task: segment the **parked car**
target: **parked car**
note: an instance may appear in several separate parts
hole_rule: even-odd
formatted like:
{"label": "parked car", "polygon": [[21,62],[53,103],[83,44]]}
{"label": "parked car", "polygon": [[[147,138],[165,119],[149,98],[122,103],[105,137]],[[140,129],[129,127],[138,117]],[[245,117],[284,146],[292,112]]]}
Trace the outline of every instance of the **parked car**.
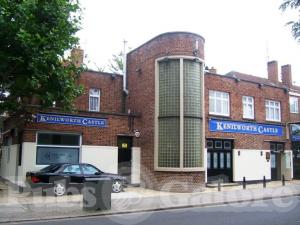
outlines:
{"label": "parked car", "polygon": [[86,178],[112,178],[112,192],[118,193],[122,191],[125,185],[126,178],[115,174],[106,173],[102,171],[94,166],[90,164],[82,163],[77,164],[54,164],[46,167],[36,172],[26,172],[26,182],[33,192],[35,190],[40,190],[44,191],[46,190],[50,190],[57,196],[61,196],[69,192],[67,190],[77,190],[81,191],[83,187],[84,182]]}

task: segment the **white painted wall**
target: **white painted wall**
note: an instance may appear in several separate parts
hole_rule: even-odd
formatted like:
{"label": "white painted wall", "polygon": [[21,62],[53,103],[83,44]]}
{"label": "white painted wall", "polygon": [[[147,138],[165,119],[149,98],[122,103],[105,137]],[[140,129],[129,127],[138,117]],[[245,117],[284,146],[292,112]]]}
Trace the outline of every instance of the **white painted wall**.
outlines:
{"label": "white painted wall", "polygon": [[112,173],[117,173],[118,171],[118,147],[110,146],[94,146],[82,145],[81,156],[81,162],[84,163],[89,163],[95,166],[101,170],[105,172]]}
{"label": "white painted wall", "polygon": [[[270,150],[264,150],[234,149],[233,152],[233,180],[236,181],[242,181],[245,176],[247,181],[256,180],[262,180],[264,175],[267,179],[271,179],[271,168],[270,159],[268,162],[266,159],[266,152],[270,152]],[[240,155],[238,155],[239,150],[240,151]],[[263,153],[263,155],[261,155],[261,150]]]}
{"label": "white painted wall", "polygon": [[204,157],[204,161],[205,175],[205,183],[209,182],[208,181],[207,170],[207,148],[204,148],[203,157]]}
{"label": "white painted wall", "polygon": [[3,146],[2,149],[2,154],[0,168],[0,176],[14,183],[16,182],[17,178],[17,169],[18,157],[18,153],[19,145],[11,145],[9,146]]}
{"label": "white painted wall", "polygon": [[34,142],[23,142],[22,155],[22,161],[21,166],[18,167],[18,184],[24,186],[24,182],[26,178],[26,172],[33,171],[37,171],[43,168],[48,165],[36,165],[36,143]]}
{"label": "white painted wall", "polygon": [[132,166],[131,173],[132,171],[131,179],[131,183],[134,184],[140,184],[140,170],[141,164],[140,160],[141,150],[139,147],[132,147]]}

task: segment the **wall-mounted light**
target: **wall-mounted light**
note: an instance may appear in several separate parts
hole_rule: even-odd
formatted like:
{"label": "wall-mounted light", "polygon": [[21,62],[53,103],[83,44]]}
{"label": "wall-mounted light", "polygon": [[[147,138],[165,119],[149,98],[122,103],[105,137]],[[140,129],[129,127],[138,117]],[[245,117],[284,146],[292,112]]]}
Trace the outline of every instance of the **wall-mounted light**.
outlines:
{"label": "wall-mounted light", "polygon": [[142,69],[140,68],[138,68],[134,71],[139,75],[143,74],[142,73]]}
{"label": "wall-mounted light", "polygon": [[264,87],[264,84],[260,84],[262,83],[258,84],[258,86],[260,89]]}
{"label": "wall-mounted light", "polygon": [[260,155],[263,156],[263,151],[260,151]]}
{"label": "wall-mounted light", "polygon": [[270,152],[266,152],[266,159],[268,163],[270,159]]}
{"label": "wall-mounted light", "polygon": [[198,55],[199,50],[198,49],[194,49],[193,51],[193,55],[196,56]]}
{"label": "wall-mounted light", "polygon": [[240,156],[241,152],[239,150],[238,152],[238,156]]}
{"label": "wall-mounted light", "polygon": [[133,131],[136,138],[139,138],[140,136],[140,131],[137,129],[136,129]]}

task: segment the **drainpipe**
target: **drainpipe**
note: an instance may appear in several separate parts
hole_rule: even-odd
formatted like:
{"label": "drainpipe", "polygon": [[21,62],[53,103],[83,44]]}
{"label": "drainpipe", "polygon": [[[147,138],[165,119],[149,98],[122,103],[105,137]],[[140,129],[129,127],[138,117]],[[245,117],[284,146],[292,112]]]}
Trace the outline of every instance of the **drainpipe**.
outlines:
{"label": "drainpipe", "polygon": [[127,63],[126,56],[127,58],[126,51],[126,47],[127,41],[125,40],[122,42],[124,43],[123,48],[124,48],[123,51],[123,90],[126,96],[128,95],[129,91],[127,89],[127,76],[126,71],[127,73],[126,69],[127,71]]}

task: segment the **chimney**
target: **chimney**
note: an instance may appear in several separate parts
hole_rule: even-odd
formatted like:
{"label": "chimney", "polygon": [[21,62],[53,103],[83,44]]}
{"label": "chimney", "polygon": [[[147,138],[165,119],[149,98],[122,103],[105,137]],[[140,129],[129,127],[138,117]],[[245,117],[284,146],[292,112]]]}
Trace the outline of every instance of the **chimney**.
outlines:
{"label": "chimney", "polygon": [[71,55],[71,59],[74,64],[76,67],[80,67],[83,64],[84,52],[82,49],[78,48],[74,48],[73,50],[72,48]]}
{"label": "chimney", "polygon": [[282,84],[288,87],[291,87],[292,85],[292,78],[291,65],[288,64],[288,65],[281,66],[281,72]]}
{"label": "chimney", "polygon": [[212,66],[209,70],[209,72],[213,74],[217,74],[217,69],[213,67]]}
{"label": "chimney", "polygon": [[276,61],[270,61],[272,62],[268,62],[267,67],[268,65],[268,78],[271,82],[276,83],[278,82],[278,62]]}

